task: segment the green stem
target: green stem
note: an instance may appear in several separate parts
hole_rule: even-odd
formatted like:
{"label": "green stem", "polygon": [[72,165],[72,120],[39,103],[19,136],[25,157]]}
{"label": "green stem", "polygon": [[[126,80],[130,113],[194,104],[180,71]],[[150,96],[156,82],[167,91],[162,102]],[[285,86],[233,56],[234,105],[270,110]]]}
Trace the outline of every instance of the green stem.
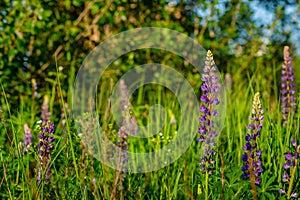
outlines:
{"label": "green stem", "polygon": [[222,180],[221,178],[222,182],[222,190],[221,197],[222,195],[222,200],[225,200],[224,188],[225,180],[225,167],[223,155],[222,148],[222,143],[220,143],[220,151],[221,167],[221,174]]}
{"label": "green stem", "polygon": [[[209,197],[208,192],[208,179],[209,175],[207,169],[206,171],[206,175],[205,188],[205,200],[208,200],[208,195]],[[206,162],[207,167],[208,167],[208,163]]]}
{"label": "green stem", "polygon": [[253,193],[253,200],[257,200],[258,199],[257,196],[257,192],[255,182],[255,177],[253,169],[253,160],[250,156],[251,154],[249,153],[250,160],[249,165],[250,180],[252,195]]}

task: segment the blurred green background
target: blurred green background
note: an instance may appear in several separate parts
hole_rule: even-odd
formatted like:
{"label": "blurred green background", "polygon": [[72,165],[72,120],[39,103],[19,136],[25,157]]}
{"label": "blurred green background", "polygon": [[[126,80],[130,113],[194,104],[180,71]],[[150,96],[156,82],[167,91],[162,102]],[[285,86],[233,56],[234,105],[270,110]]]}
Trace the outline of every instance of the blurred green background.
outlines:
{"label": "blurred green background", "polygon": [[[268,83],[270,74],[274,65],[277,70],[281,68],[283,45],[290,45],[295,62],[300,63],[296,52],[300,53],[299,37],[300,33],[299,16],[300,7],[296,0],[274,1],[270,2],[260,1],[240,1],[236,0],[228,1],[173,1],[157,0],[151,1],[137,0],[127,1],[121,0],[107,1],[95,0],[91,1],[81,0],[54,1],[50,0],[2,0],[0,4],[0,79],[5,89],[9,102],[13,105],[19,105],[21,97],[31,96],[31,80],[36,79],[39,92],[44,92],[52,86],[51,81],[55,80],[56,62],[65,76],[61,78],[63,90],[67,92],[72,80],[66,78],[74,75],[89,52],[104,40],[120,32],[140,27],[147,27],[151,26],[168,28],[184,33],[198,41],[205,49],[209,49],[213,51],[216,63],[220,71],[231,75],[235,83],[242,80],[250,73],[258,70],[262,80]],[[162,55],[145,50],[136,52],[129,56],[124,56],[120,62],[115,62],[116,68],[112,68],[107,73],[111,77],[118,77],[136,64],[167,61],[170,66],[181,66],[183,73],[192,73],[191,69],[180,57],[166,53]]]}

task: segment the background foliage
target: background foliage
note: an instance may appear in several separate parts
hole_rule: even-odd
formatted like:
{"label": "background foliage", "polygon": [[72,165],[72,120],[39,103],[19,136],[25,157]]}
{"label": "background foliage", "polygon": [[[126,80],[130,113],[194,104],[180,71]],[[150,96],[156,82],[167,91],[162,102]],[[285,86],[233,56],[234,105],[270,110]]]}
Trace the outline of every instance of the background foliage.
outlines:
{"label": "background foliage", "polygon": [[[105,39],[123,31],[141,27],[160,27],[172,29],[184,33],[193,38],[206,49],[211,49],[218,67],[223,75],[227,74],[232,80],[232,86],[229,92],[228,103],[228,120],[224,131],[227,138],[224,155],[227,161],[227,181],[226,198],[249,198],[249,194],[238,181],[240,173],[242,139],[249,114],[244,110],[249,110],[252,96],[255,91],[262,91],[262,97],[266,111],[273,111],[268,114],[264,138],[271,138],[268,144],[262,144],[262,149],[269,150],[263,159],[267,162],[261,191],[263,198],[272,199],[277,191],[280,180],[282,157],[275,158],[278,151],[282,153],[286,150],[291,134],[295,136],[299,129],[299,120],[294,132],[290,128],[288,136],[283,136],[283,131],[278,123],[280,113],[279,90],[283,45],[290,45],[294,61],[296,81],[299,85],[299,48],[299,30],[299,13],[300,7],[296,1],[290,0],[266,2],[262,1],[249,2],[236,0],[229,1],[174,1],[156,0],[152,1],[136,0],[93,1],[81,0],[54,1],[48,0],[1,0],[0,5],[0,74],[1,90],[0,105],[2,122],[0,126],[0,177],[9,174],[5,179],[0,178],[0,195],[7,199],[10,195],[22,198],[41,198],[41,188],[37,188],[30,179],[35,177],[36,160],[30,158],[34,153],[23,158],[22,164],[15,154],[23,136],[23,124],[27,122],[33,130],[40,117],[42,103],[44,95],[50,96],[50,109],[53,121],[58,125],[62,120],[60,115],[64,102],[71,104],[72,88],[76,73],[88,53]],[[76,132],[71,125],[71,138],[74,142],[75,149],[65,149],[61,143],[57,144],[55,156],[55,177],[52,185],[44,188],[46,195],[59,198],[106,197],[113,186],[113,170],[105,168],[91,157],[85,155]],[[126,196],[130,199],[141,198],[152,199],[182,199],[196,197],[199,177],[197,173],[197,159],[193,151],[198,147],[196,143],[178,162],[166,169],[148,174],[136,174],[126,179]],[[99,84],[100,99],[107,99],[114,81],[131,68],[140,64],[156,62],[175,67],[185,75],[197,92],[201,84],[199,76],[193,68],[181,58],[170,53],[158,50],[139,50],[121,57],[109,67]],[[151,89],[139,90],[134,94],[136,113],[147,110],[147,106],[157,103],[153,96],[160,96],[167,99],[175,98],[159,87],[155,90]],[[94,184],[92,175],[96,170],[107,174],[106,179],[101,179],[102,173],[97,178],[101,183]],[[32,79],[37,81],[38,97],[33,97]],[[77,174],[73,168],[76,163],[81,166]],[[161,179],[160,189],[152,179]],[[217,174],[214,178],[217,185],[221,184]],[[145,117],[141,114],[138,118],[142,124]],[[220,191],[215,191],[215,198],[219,198]],[[63,133],[59,124],[57,134]],[[144,102],[139,94],[146,96]],[[100,113],[105,111],[105,102]],[[163,101],[166,106],[172,103]],[[111,126],[112,133],[117,131]],[[275,140],[279,137],[285,137],[281,140]],[[78,157],[71,157],[72,152]],[[239,149],[236,156],[234,150]],[[142,105],[146,100],[148,105]]]}

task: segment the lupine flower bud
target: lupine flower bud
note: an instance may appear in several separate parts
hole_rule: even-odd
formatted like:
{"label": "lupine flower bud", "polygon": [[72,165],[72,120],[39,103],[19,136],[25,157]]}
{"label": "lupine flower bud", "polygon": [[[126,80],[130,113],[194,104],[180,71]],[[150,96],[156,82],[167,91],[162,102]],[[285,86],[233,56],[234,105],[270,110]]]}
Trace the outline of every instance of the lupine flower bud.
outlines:
{"label": "lupine flower bud", "polygon": [[199,119],[200,125],[198,132],[199,132],[200,136],[198,139],[199,142],[203,143],[204,154],[200,160],[199,164],[200,166],[200,170],[210,173],[213,171],[215,160],[216,151],[214,149],[216,145],[216,140],[217,134],[214,128],[214,123],[212,118],[218,116],[218,111],[214,107],[219,104],[219,99],[216,98],[216,94],[220,91],[220,87],[217,83],[219,78],[216,74],[217,68],[214,61],[212,51],[208,50],[202,76],[201,79],[203,82],[201,86],[201,89],[203,93],[200,98],[200,100],[202,103],[199,110],[202,113]]}
{"label": "lupine flower bud", "polygon": [[44,99],[42,106],[42,115],[41,113],[42,120],[43,122],[47,122],[51,120],[50,119],[51,114],[49,110],[49,99],[47,95],[46,96],[45,94]]}
{"label": "lupine flower bud", "polygon": [[259,93],[255,93],[252,108],[252,113],[250,117],[250,124],[246,127],[249,131],[249,133],[245,136],[246,144],[241,148],[246,152],[242,155],[242,159],[245,164],[241,169],[243,171],[242,178],[246,179],[250,178],[250,182],[252,180],[254,187],[255,185],[260,186],[260,176],[263,171],[262,166],[261,159],[260,161],[262,152],[258,148],[256,139],[260,136],[260,132],[262,128],[262,122],[264,118],[263,113],[264,113],[262,107],[260,100]]}
{"label": "lupine flower bud", "polygon": [[282,111],[283,125],[286,127],[289,114],[295,112],[296,107],[295,98],[295,86],[294,71],[292,63],[292,60],[289,51],[289,47],[285,45],[284,50],[284,62],[282,66],[281,88],[281,105]]}

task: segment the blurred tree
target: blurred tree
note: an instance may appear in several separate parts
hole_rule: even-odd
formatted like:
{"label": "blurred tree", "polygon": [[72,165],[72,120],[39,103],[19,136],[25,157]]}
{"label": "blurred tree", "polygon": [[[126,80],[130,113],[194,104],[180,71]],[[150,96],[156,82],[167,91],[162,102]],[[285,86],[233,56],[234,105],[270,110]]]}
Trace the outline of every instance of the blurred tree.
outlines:
{"label": "blurred tree", "polygon": [[[5,88],[11,103],[18,106],[19,96],[26,96],[30,94],[30,79],[35,78],[38,85],[43,86],[39,90],[46,90],[50,85],[49,80],[56,78],[50,73],[56,71],[55,62],[64,67],[63,72],[67,74],[78,70],[85,56],[102,41],[122,31],[139,27],[147,27],[151,26],[168,28],[182,32],[196,39],[206,49],[212,49],[218,66],[224,71],[234,74],[239,74],[246,70],[255,70],[258,62],[262,67],[262,76],[266,76],[272,72],[265,69],[282,60],[282,46],[288,44],[292,46],[288,32],[282,27],[293,23],[284,10],[286,6],[297,6],[294,1],[275,1],[271,3],[260,3],[275,16],[271,24],[260,24],[254,19],[255,9],[252,2],[247,2],[236,0],[219,1],[217,0],[208,2],[187,0],[183,1],[177,1],[157,0],[153,1],[141,0],[118,0],[112,1],[97,0],[89,1],[85,0],[53,1],[48,0],[34,1],[24,0],[20,1],[4,0],[0,2],[0,78]],[[168,54],[146,56],[142,53],[136,53],[132,60],[124,59],[121,64],[124,70],[130,66],[128,62],[142,62],[150,59],[158,61]],[[184,62],[174,55],[168,62],[181,63],[184,69]]]}

